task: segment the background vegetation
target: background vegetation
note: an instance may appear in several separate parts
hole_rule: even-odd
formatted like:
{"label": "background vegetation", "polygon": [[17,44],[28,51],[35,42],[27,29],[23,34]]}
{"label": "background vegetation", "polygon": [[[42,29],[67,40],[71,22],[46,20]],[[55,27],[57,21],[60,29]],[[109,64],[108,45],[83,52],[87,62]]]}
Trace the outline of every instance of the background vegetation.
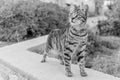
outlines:
{"label": "background vegetation", "polygon": [[[97,41],[94,45],[93,43],[93,48],[88,49],[93,51],[91,52],[90,56],[89,54],[87,65],[92,65],[92,68],[99,71],[112,75],[119,77],[120,77],[120,62],[119,64],[120,60],[120,4],[119,6],[120,2],[119,0],[113,0],[116,2],[113,4],[108,6],[109,10],[105,12],[105,16],[109,19],[105,20],[99,21],[97,26],[96,26],[98,30],[98,35],[96,35],[97,37],[92,41]],[[99,1],[101,0],[96,0],[98,6],[99,6],[103,5],[101,4],[103,0]],[[101,46],[96,47],[95,44],[99,44]],[[102,7],[98,7],[99,9]],[[99,14],[99,11],[98,12]]]}
{"label": "background vegetation", "polygon": [[53,29],[60,28],[58,29],[64,28],[67,24],[67,19],[68,13],[65,9],[60,7],[56,4],[50,3],[45,3],[35,0],[37,1],[32,0],[28,1],[21,0],[16,3],[12,3],[5,5],[2,6],[0,13],[0,40],[4,41],[17,42],[25,40],[31,38],[48,34],[52,29]]}

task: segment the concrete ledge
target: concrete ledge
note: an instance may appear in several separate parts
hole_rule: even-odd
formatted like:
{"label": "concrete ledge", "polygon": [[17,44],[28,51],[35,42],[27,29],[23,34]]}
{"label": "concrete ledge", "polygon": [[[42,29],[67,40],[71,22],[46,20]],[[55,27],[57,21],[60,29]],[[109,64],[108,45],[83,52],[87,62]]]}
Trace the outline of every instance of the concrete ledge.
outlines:
{"label": "concrete ledge", "polygon": [[[38,79],[34,77],[30,74],[27,73],[22,70],[20,70],[20,69],[15,67],[7,62],[6,62],[2,60],[0,60],[0,64],[4,65],[4,68],[7,68],[11,70],[13,74],[10,74],[5,72],[5,74],[8,74],[5,76],[9,77],[11,75],[15,75],[19,80],[19,76],[20,76],[26,80],[38,80]],[[10,79],[11,80],[10,77],[8,80]],[[3,75],[4,75],[4,74],[3,73]],[[1,75],[1,77],[2,77],[2,76]],[[3,78],[4,78],[4,77],[3,76]],[[0,78],[0,80],[1,80],[1,79]],[[15,80],[16,80],[16,79],[15,78]],[[21,80],[21,79],[20,78],[20,80]]]}
{"label": "concrete ledge", "polygon": [[26,76],[28,80],[120,80],[120,78],[114,77],[110,75],[106,74],[104,74],[104,73],[89,69],[86,69],[87,73],[88,73],[88,77],[81,77],[79,74],[79,69],[77,65],[72,65],[72,71],[74,75],[73,77],[69,78],[65,76],[64,71],[64,66],[60,65],[58,60],[57,59],[49,58],[48,59],[46,63],[40,63],[42,56],[38,54],[37,54],[27,51],[27,49],[31,47],[36,46],[45,42],[46,42],[46,40],[47,36],[43,36],[45,37],[41,37],[27,41],[23,42],[8,46],[1,48],[0,49],[0,60],[1,58],[0,62],[14,71],[21,74],[22,75]]}

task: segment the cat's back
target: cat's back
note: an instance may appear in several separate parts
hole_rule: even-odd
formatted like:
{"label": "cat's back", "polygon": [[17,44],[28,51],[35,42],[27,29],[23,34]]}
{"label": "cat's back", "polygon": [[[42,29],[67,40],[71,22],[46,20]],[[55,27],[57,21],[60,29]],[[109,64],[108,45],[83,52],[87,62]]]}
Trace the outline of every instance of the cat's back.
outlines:
{"label": "cat's back", "polygon": [[66,28],[62,29],[55,29],[50,32],[49,37],[50,38],[59,38],[63,37],[66,33],[68,29]]}

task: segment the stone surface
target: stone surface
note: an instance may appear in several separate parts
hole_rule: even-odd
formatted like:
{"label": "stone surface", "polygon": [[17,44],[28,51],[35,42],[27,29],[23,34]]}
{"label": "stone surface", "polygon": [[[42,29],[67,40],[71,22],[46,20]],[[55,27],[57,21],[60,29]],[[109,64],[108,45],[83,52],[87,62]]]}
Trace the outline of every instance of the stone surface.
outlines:
{"label": "stone surface", "polygon": [[23,75],[19,74],[19,72],[16,72],[3,64],[4,63],[0,63],[0,80],[27,80],[27,78],[22,76]]}
{"label": "stone surface", "polygon": [[4,80],[4,79],[1,75],[0,73],[0,80]]}
{"label": "stone surface", "polygon": [[9,80],[18,80],[18,76],[16,75],[9,75]]}

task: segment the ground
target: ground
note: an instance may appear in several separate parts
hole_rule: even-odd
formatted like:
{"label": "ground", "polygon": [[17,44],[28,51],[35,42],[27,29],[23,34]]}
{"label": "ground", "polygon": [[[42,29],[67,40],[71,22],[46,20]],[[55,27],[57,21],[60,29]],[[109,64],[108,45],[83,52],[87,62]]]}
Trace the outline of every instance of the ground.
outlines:
{"label": "ground", "polygon": [[[28,80],[26,77],[13,70],[6,66],[2,63],[0,63],[0,80]],[[0,62],[1,62],[1,61],[0,60]]]}

